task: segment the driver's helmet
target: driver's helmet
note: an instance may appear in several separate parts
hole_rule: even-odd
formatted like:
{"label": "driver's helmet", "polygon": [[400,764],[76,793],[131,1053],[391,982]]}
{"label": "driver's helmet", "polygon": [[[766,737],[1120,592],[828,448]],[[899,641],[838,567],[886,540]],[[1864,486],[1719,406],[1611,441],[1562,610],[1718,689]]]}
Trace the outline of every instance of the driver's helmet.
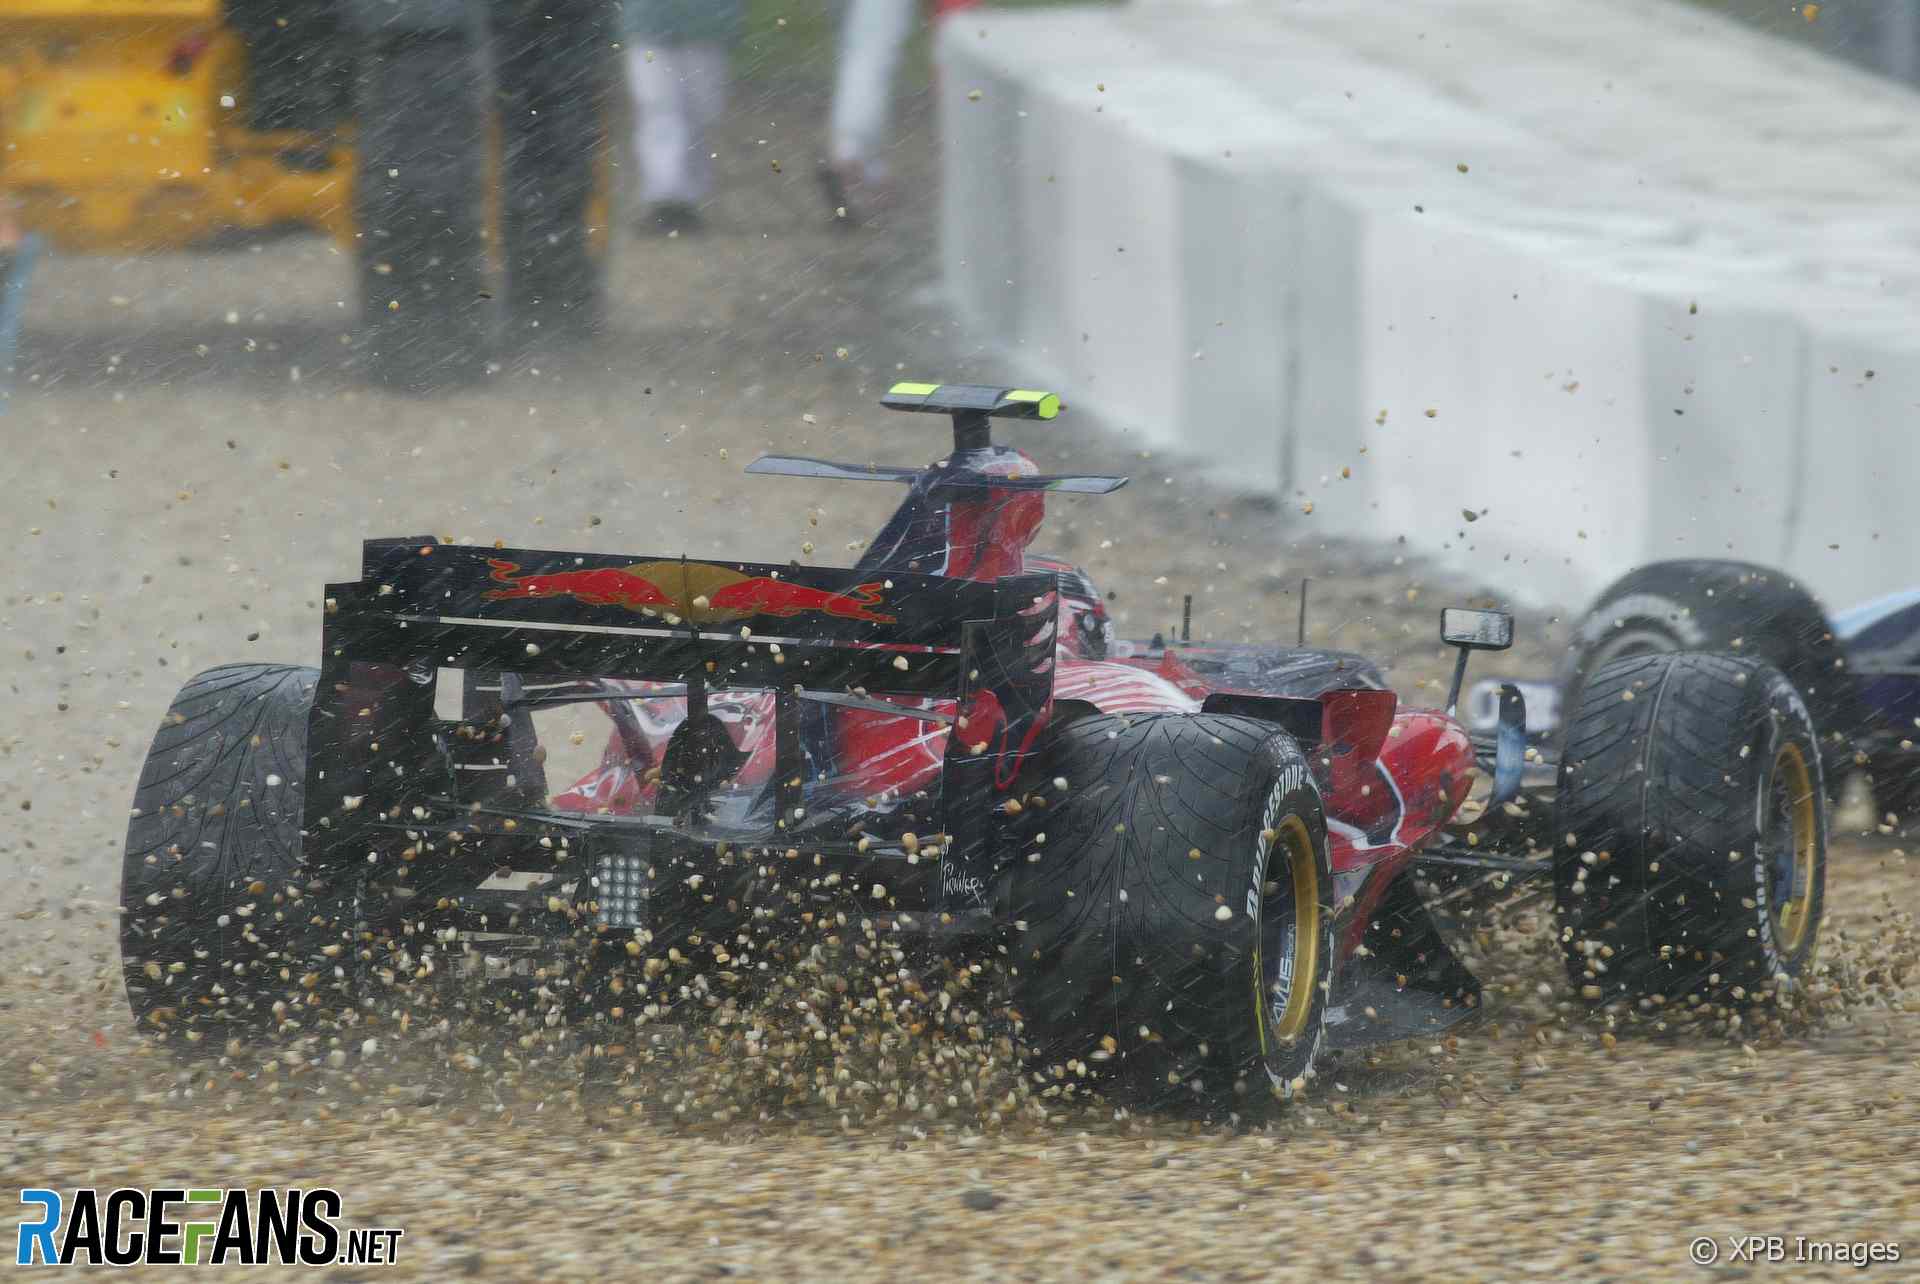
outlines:
{"label": "driver's helmet", "polygon": [[1024,558],[1024,570],[1029,573],[1051,573],[1056,577],[1060,595],[1059,631],[1061,647],[1069,654],[1086,659],[1105,659],[1109,653],[1114,629],[1100,593],[1082,567],[1055,556],[1030,553]]}
{"label": "driver's helmet", "polygon": [[[908,494],[855,568],[862,573],[900,571],[985,581],[1029,571],[1054,574],[1061,594],[1060,645],[1069,655],[1102,660],[1109,654],[1112,628],[1100,594],[1084,571],[1067,560],[1028,552],[1044,517],[1044,491],[993,487],[979,488],[942,487],[940,470],[930,470],[916,479]],[[1033,460],[1023,452],[1004,445],[955,454],[952,465],[997,477],[1032,477],[1039,472]]]}

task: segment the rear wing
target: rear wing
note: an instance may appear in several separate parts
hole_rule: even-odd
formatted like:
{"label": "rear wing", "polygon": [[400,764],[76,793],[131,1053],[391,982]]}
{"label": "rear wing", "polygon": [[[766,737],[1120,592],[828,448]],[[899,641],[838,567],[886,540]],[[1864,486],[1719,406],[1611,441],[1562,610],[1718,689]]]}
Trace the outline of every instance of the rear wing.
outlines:
{"label": "rear wing", "polygon": [[880,402],[886,408],[899,411],[948,414],[952,421],[954,456],[929,468],[844,463],[800,456],[764,455],[748,466],[746,472],[839,480],[880,480],[910,483],[923,479],[938,486],[999,490],[1027,490],[1106,495],[1128,483],[1126,477],[1094,475],[1003,476],[999,470],[987,471],[967,459],[970,452],[990,450],[993,445],[990,420],[994,418],[1052,421],[1064,407],[1057,394],[1041,390],[1000,388],[995,386],[902,382],[894,384]]}
{"label": "rear wing", "polygon": [[360,581],[327,586],[327,655],[400,666],[423,662],[442,667],[675,682],[695,677],[711,686],[855,688],[900,695],[961,697],[969,687],[962,653],[979,648],[966,626],[1017,613],[1053,588],[1049,575],[1021,576],[987,583],[913,574],[860,575],[848,569],[445,545],[426,539],[367,542]]}
{"label": "rear wing", "polygon": [[[974,714],[948,742],[941,780],[948,844],[942,884],[953,888],[951,914],[986,913],[998,795],[1012,787],[1051,709],[1058,591],[1052,574],[1025,574],[983,582],[901,573],[870,575],[847,569],[446,545],[424,538],[367,541],[359,581],[327,586],[321,676],[309,725],[306,818],[320,846],[308,856],[323,866],[366,855],[354,816],[410,816],[463,804],[448,761],[451,728],[435,719],[435,686],[440,669],[509,675],[517,684],[602,677],[687,684],[690,701],[709,688],[760,688],[775,692],[778,825],[799,827],[802,797],[799,703],[809,698],[873,707],[872,694],[951,699]],[[488,712],[504,721],[516,714],[495,701]],[[503,692],[513,684],[502,680],[477,689]]]}
{"label": "rear wing", "polygon": [[888,409],[950,414],[958,425],[964,416],[1049,420],[1056,417],[1063,406],[1058,395],[1044,390],[1010,389],[979,385],[898,382],[881,399],[881,404]]}

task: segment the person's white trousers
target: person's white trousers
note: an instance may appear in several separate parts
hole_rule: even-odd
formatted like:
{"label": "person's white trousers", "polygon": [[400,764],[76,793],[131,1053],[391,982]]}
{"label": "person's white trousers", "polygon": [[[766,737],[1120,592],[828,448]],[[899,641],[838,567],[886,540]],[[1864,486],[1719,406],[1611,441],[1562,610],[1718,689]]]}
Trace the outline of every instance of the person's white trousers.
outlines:
{"label": "person's white trousers", "polygon": [[910,35],[922,0],[848,0],[842,15],[835,83],[830,122],[831,160],[837,165],[854,169],[861,180],[878,180],[884,177],[883,149],[890,143],[894,83],[906,41]]}
{"label": "person's white trousers", "polygon": [[627,52],[628,74],[636,109],[634,149],[641,176],[641,200],[647,204],[676,201],[698,204],[710,194],[712,185],[711,141],[707,133],[724,112],[728,71],[728,49],[720,41],[646,47],[643,40]]}

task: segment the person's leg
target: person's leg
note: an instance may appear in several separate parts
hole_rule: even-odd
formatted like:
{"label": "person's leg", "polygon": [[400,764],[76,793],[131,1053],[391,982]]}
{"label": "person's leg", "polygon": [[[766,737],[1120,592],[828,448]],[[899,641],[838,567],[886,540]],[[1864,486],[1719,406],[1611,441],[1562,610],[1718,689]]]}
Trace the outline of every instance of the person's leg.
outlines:
{"label": "person's leg", "polygon": [[729,50],[723,42],[701,41],[684,47],[680,52],[684,73],[683,87],[690,133],[690,150],[687,165],[690,189],[696,200],[704,201],[711,195],[713,180],[712,154],[714,150],[712,132],[725,112],[730,68]]}
{"label": "person's leg", "polygon": [[830,161],[850,182],[875,181],[885,177],[882,150],[889,142],[893,85],[906,40],[910,36],[919,0],[848,0],[842,21],[830,125]]}
{"label": "person's leg", "polygon": [[635,106],[634,154],[641,174],[641,202],[649,206],[663,202],[691,202],[694,198],[688,164],[694,142],[688,120],[681,47],[661,45],[651,49],[631,48],[627,55],[627,68]]}

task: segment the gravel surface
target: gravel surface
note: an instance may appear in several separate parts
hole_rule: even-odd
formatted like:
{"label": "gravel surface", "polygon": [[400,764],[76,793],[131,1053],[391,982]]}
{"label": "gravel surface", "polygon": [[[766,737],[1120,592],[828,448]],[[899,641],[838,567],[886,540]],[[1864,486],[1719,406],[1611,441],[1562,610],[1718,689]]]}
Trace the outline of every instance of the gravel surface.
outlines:
{"label": "gravel surface", "polygon": [[[1243,1129],[1123,1115],[1082,1095],[1012,1094],[940,1107],[952,1075],[919,1063],[891,1066],[893,1107],[738,1082],[738,1058],[668,1047],[625,1093],[583,1093],[575,1067],[468,1036],[312,1045],[290,1060],[260,1049],[186,1069],[133,1036],[119,984],[115,916],[127,801],[155,723],[186,676],[226,660],[314,661],[321,584],[350,575],[363,536],[412,533],[550,547],[838,562],[879,523],[891,489],[738,476],[761,449],[910,462],[939,454],[936,423],[885,415],[872,402],[896,376],[1020,379],[929,302],[931,152],[923,119],[901,152],[908,202],[882,226],[831,227],[811,183],[818,101],[770,92],[728,121],[720,146],[726,187],[706,236],[621,240],[615,327],[590,354],[513,361],[481,392],[410,402],[356,388],[339,344],[346,266],[326,245],[296,239],[218,255],[49,264],[30,312],[22,385],[0,428],[8,447],[10,565],[0,575],[0,861],[15,889],[0,948],[0,1185],[334,1185],[345,1194],[347,1223],[402,1226],[402,1276],[717,1278],[952,1278],[1665,1277],[1688,1273],[1687,1241],[1701,1233],[1899,1241],[1920,1257],[1916,1007],[1903,988],[1915,959],[1912,858],[1853,813],[1835,844],[1823,975],[1810,1011],[1782,1030],[1606,1028],[1567,1002],[1538,901],[1478,921],[1472,949],[1489,988],[1485,1019],[1438,1045],[1405,1045],[1332,1065],[1305,1104]],[[1440,574],[1399,545],[1322,542],[1301,506],[1240,499],[1185,483],[1177,458],[1151,457],[1073,415],[1018,437],[1047,466],[1128,470],[1137,482],[1113,498],[1056,502],[1044,545],[1088,563],[1133,636],[1171,624],[1191,591],[1201,634],[1290,638],[1300,577],[1313,576],[1312,639],[1381,656],[1405,700],[1435,701],[1449,662],[1432,635],[1441,604],[1496,599],[1497,564],[1476,583]],[[1551,612],[1524,609],[1508,672],[1542,671],[1565,636]],[[1005,1069],[982,1044],[980,1083]]]}

